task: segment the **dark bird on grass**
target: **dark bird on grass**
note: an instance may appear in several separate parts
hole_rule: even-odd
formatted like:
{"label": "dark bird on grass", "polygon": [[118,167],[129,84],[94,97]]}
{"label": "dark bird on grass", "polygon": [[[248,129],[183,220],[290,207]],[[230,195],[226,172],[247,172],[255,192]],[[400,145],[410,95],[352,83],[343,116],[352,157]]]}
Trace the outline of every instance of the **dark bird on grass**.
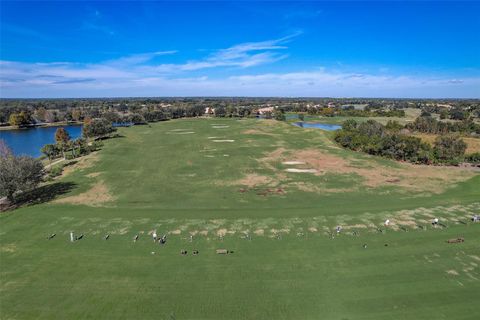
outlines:
{"label": "dark bird on grass", "polygon": [[81,240],[84,236],[84,234],[81,234],[77,239],[77,240]]}
{"label": "dark bird on grass", "polygon": [[55,232],[54,234],[51,234],[48,238],[49,240],[55,237],[56,236]]}

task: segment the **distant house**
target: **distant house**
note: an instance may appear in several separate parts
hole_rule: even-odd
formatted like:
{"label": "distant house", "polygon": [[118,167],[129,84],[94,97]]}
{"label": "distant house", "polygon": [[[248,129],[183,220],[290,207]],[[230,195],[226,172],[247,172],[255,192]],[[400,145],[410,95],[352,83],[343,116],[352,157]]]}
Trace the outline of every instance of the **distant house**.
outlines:
{"label": "distant house", "polygon": [[206,107],[205,110],[204,114],[205,113],[207,115],[214,115],[215,113],[215,109],[211,107]]}
{"label": "distant house", "polygon": [[267,107],[261,108],[257,110],[257,114],[262,115],[264,115],[268,113],[272,113],[273,112],[275,108],[272,105],[271,107]]}
{"label": "distant house", "polygon": [[3,211],[7,209],[11,206],[11,202],[6,198],[8,197],[2,197],[4,198],[0,198],[0,211]]}

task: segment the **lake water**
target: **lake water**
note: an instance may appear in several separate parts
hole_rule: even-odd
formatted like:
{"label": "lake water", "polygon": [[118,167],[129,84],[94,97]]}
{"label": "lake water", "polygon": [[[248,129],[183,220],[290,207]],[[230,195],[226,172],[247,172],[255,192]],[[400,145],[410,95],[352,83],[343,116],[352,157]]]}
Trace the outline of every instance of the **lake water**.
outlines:
{"label": "lake water", "polygon": [[[55,132],[59,127],[36,127],[38,128],[33,128],[13,130],[0,130],[0,139],[3,139],[12,150],[15,155],[28,155],[34,157],[38,157],[42,155],[40,149],[46,144],[56,143],[54,138]],[[68,126],[63,126],[73,140],[81,136],[82,125],[70,125]]]}
{"label": "lake water", "polygon": [[315,128],[328,131],[334,131],[343,128],[339,125],[330,124],[318,123],[298,122],[297,122],[293,125],[305,128]]}

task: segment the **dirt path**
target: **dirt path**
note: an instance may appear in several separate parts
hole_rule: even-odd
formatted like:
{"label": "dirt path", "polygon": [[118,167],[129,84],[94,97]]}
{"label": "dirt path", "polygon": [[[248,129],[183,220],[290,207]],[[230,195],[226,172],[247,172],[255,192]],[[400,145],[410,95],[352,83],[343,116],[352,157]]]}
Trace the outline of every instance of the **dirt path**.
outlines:
{"label": "dirt path", "polygon": [[48,169],[54,165],[59,163],[65,161],[65,159],[61,159],[59,160],[58,160],[50,164],[46,165],[45,164],[45,169]]}

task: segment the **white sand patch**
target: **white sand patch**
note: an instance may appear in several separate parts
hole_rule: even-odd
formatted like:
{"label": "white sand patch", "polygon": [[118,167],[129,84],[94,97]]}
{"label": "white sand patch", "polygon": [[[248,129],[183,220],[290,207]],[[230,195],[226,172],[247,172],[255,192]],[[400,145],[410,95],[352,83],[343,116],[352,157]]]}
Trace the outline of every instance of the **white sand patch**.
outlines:
{"label": "white sand patch", "polygon": [[186,132],[172,132],[169,134],[175,134],[179,135],[186,134],[192,134],[196,133],[192,131],[188,131]]}
{"label": "white sand patch", "polygon": [[229,157],[231,155],[225,154],[222,155],[225,157]]}
{"label": "white sand patch", "polygon": [[178,229],[176,230],[171,231],[168,233],[176,235],[181,234],[181,230]]}
{"label": "white sand patch", "polygon": [[222,137],[212,136],[207,138],[208,139],[218,139]]}
{"label": "white sand patch", "polygon": [[217,129],[229,128],[231,126],[223,125],[212,125],[212,128]]}
{"label": "white sand patch", "polygon": [[451,275],[459,275],[459,273],[455,270],[451,269],[453,270],[448,270],[445,272]]}
{"label": "white sand patch", "polygon": [[216,156],[212,155],[204,155],[204,157],[210,158],[214,158]]}
{"label": "white sand patch", "polygon": [[264,230],[262,229],[258,229],[254,231],[254,235],[255,234],[258,236],[263,236],[264,234]]}
{"label": "white sand patch", "polygon": [[299,169],[293,168],[289,168],[285,170],[285,171],[293,173],[315,173],[318,171],[315,169]]}
{"label": "white sand patch", "polygon": [[314,227],[310,227],[309,226],[308,231],[313,232],[318,232],[318,229]]}
{"label": "white sand patch", "polygon": [[228,142],[232,143],[230,142],[235,142],[235,140],[227,139],[223,140],[211,140],[214,142],[220,143],[224,142]]}
{"label": "white sand patch", "polygon": [[296,165],[305,164],[305,162],[299,161],[284,161],[286,162],[282,162],[282,164],[287,165]]}

